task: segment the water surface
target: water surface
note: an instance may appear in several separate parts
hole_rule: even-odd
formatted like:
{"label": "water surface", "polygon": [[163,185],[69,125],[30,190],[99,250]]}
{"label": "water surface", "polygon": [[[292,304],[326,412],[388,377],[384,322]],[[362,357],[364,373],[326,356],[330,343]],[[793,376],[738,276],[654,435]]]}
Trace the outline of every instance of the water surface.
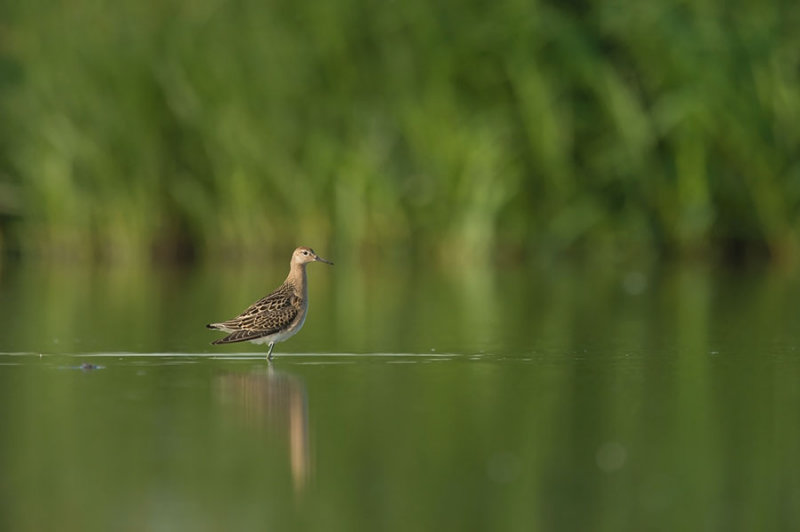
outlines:
{"label": "water surface", "polygon": [[5,267],[0,278],[0,527],[4,530],[685,530],[795,530],[800,523],[800,429],[798,276],[786,273],[690,268],[632,270],[528,267],[464,272],[339,268],[311,270],[311,313],[301,334],[276,347],[277,360],[268,366],[259,346],[212,347],[205,323],[231,316],[281,281],[282,268],[253,271],[172,270],[159,272]]}

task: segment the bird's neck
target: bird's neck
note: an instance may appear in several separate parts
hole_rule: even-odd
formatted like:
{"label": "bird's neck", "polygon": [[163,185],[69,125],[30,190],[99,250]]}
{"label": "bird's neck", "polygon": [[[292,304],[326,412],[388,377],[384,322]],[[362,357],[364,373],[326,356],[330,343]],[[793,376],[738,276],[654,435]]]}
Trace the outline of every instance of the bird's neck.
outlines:
{"label": "bird's neck", "polygon": [[292,262],[290,267],[290,271],[285,282],[293,286],[297,294],[305,300],[307,297],[307,283],[306,264],[300,264]]}

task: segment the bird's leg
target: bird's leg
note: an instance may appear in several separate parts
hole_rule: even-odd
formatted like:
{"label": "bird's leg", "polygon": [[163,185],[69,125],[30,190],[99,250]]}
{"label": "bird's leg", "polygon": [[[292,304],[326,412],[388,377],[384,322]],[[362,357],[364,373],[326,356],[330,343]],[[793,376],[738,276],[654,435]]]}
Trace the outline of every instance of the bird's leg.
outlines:
{"label": "bird's leg", "polygon": [[269,345],[269,349],[267,355],[267,360],[270,361],[272,360],[272,353],[274,345],[274,342],[270,342]]}

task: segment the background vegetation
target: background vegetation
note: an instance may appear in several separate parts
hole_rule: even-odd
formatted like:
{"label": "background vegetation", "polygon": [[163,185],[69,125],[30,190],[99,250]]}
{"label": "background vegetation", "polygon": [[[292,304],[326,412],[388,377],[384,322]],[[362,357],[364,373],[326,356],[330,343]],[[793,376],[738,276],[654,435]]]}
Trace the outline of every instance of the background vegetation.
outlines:
{"label": "background vegetation", "polygon": [[9,1],[0,7],[0,245],[16,254],[87,260],[141,261],[151,258],[261,257],[302,241],[344,255],[372,248],[400,256],[435,251],[484,260],[498,249],[507,257],[580,251],[609,255],[697,255],[730,258],[760,254],[785,262],[799,258],[800,162],[800,4],[790,2],[656,1],[376,1],[296,2],[292,0]]}

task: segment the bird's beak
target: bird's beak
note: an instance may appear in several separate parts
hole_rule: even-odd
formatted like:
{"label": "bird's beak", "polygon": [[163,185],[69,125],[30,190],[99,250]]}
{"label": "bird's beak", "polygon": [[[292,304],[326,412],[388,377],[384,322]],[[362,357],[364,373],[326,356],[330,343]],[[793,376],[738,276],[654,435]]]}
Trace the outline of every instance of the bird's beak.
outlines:
{"label": "bird's beak", "polygon": [[332,262],[315,255],[315,261],[317,261],[325,263],[330,265],[334,265],[334,263]]}

